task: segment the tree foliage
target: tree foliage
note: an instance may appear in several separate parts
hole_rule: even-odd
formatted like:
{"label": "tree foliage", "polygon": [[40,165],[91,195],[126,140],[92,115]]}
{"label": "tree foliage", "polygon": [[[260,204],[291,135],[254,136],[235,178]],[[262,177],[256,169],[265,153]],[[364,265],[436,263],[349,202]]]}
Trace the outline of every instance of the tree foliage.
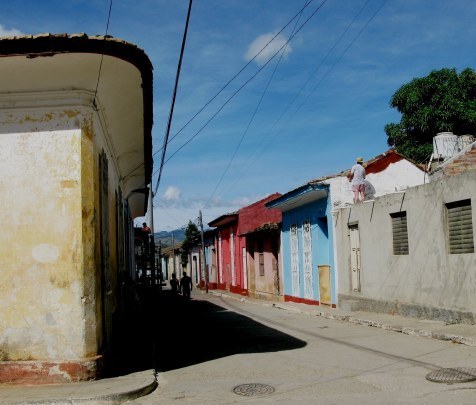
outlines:
{"label": "tree foliage", "polygon": [[385,126],[389,146],[394,146],[399,153],[418,162],[423,162],[428,160],[432,152],[432,139],[439,132],[452,132],[458,135],[476,133],[476,72],[472,69],[468,68],[458,74],[456,69],[445,69],[432,71],[427,77],[414,79],[397,90],[390,100],[390,106],[397,109],[402,115],[400,123],[390,123]]}
{"label": "tree foliage", "polygon": [[199,244],[200,240],[200,232],[196,224],[191,221],[190,220],[185,230],[185,237],[182,244],[181,249],[181,260],[184,267],[188,264],[188,257],[191,249]]}

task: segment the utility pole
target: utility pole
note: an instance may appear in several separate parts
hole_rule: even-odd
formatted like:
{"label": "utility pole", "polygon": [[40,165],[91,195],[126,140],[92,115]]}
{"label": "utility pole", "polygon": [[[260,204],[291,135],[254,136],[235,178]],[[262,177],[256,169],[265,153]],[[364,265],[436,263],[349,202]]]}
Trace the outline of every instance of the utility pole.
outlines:
{"label": "utility pole", "polygon": [[208,274],[206,264],[205,254],[204,235],[203,228],[202,213],[200,209],[199,214],[199,220],[201,239],[201,246],[202,266],[202,270],[204,275],[205,281],[205,286],[206,292],[208,295]]}
{"label": "utility pole", "polygon": [[156,276],[155,253],[155,248],[154,227],[153,204],[153,192],[151,188],[149,195],[150,195],[150,208],[151,212],[150,216],[151,220],[151,235],[148,240],[149,246],[148,253],[149,251],[149,257],[151,268],[151,282],[154,286],[156,283]]}
{"label": "utility pole", "polygon": [[[176,273],[176,268],[175,255],[175,248],[174,237],[174,233],[172,229],[172,247],[173,267],[173,273]],[[178,277],[179,277],[178,273],[177,276]]]}

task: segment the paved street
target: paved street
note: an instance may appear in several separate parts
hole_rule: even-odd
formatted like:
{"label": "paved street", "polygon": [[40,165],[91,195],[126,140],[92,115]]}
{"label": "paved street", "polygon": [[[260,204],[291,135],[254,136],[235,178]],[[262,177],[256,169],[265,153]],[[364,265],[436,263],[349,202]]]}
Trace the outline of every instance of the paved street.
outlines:
{"label": "paved street", "polygon": [[[450,384],[430,382],[424,377],[429,373],[442,368],[465,367],[476,367],[476,348],[444,341],[411,336],[380,329],[286,311],[267,305],[250,303],[193,291],[193,301],[173,300],[171,296],[162,297],[160,314],[150,330],[152,341],[145,337],[142,346],[143,354],[154,353],[158,374],[159,387],[152,394],[131,402],[135,404],[167,404],[176,403],[207,404],[255,403],[344,404],[475,404],[476,382]],[[265,384],[272,392],[262,395],[243,396],[232,391],[237,386],[254,383]],[[253,386],[244,386],[244,394],[254,393]]]}

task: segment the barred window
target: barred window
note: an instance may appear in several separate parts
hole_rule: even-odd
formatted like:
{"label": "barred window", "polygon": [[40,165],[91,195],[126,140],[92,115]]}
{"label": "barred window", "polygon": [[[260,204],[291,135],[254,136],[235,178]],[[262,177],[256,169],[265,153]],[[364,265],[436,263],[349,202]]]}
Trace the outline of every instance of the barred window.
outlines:
{"label": "barred window", "polygon": [[408,255],[409,253],[408,233],[407,228],[407,216],[406,211],[402,211],[404,212],[399,212],[390,214],[392,221],[393,245],[393,255]]}
{"label": "barred window", "polygon": [[264,253],[260,252],[259,255],[259,272],[260,276],[264,276],[265,274],[264,256]]}
{"label": "barred window", "polygon": [[472,217],[471,200],[468,199],[458,201],[449,203],[446,204],[447,214],[449,250],[450,254],[474,253],[474,245],[473,232]]}

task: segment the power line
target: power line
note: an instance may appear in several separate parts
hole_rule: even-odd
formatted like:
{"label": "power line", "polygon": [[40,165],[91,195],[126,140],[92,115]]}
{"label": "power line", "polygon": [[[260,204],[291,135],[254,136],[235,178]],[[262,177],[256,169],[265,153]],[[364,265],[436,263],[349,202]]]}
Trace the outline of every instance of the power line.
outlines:
{"label": "power line", "polygon": [[279,35],[287,28],[296,17],[300,16],[306,7],[307,8],[314,0],[309,0],[301,9],[301,10],[292,17],[285,26],[284,26],[263,46],[258,53],[257,53],[230,79],[225,83],[222,87],[211,99],[206,102],[204,106],[197,111],[179,130],[175,133],[171,139],[172,140],[182,132],[202,111],[220,94],[227,88],[229,84],[245,70]]}
{"label": "power line", "polygon": [[225,102],[199,130],[187,141],[174,152],[165,162],[166,163],[181,150],[192,141],[195,137],[199,135],[200,133],[223,109],[244,87],[260,73],[274,58],[300,31],[310,20],[322,7],[328,0],[323,0],[322,2],[311,15],[296,31],[277,51],[273,54],[261,68],[256,71],[254,75],[253,75],[233,93]]}
{"label": "power line", "polygon": [[[237,145],[227,166],[223,172],[218,182],[210,196],[208,200],[207,205],[212,199],[225,176],[229,169],[244,139],[258,111],[276,72],[285,53],[286,46],[281,53],[279,58],[271,75],[266,85],[254,111]],[[292,33],[294,33],[302,15],[302,11],[293,28]],[[306,0],[305,4],[306,6],[307,0]]]}
{"label": "power line", "polygon": [[168,120],[166,132],[162,149],[161,164],[160,162],[159,173],[154,194],[156,194],[159,186],[163,168],[165,157],[171,125],[175,103],[178,84],[180,76],[181,68],[184,52],[185,46],[191,12],[192,2],[194,0],[190,0],[187,15],[185,27],[183,37],[181,49],[175,82],[173,96],[170,110]]}
{"label": "power line", "polygon": [[[242,167],[242,171],[233,184],[234,185],[239,180],[241,175],[253,164],[264,151],[267,147],[263,144],[273,131],[273,130],[283,118],[311,80],[320,69],[352,26],[367,6],[370,0],[367,0],[342,33],[321,61],[301,87],[291,101],[270,128],[261,141],[262,148],[255,151],[254,155],[250,156],[246,162]],[[304,103],[308,100],[309,95],[305,100],[292,115],[290,119],[276,132],[268,139],[268,143],[282,131],[295,115]],[[313,90],[313,92],[322,81],[322,78]]]}
{"label": "power line", "polygon": [[[102,53],[101,56],[99,68],[97,81],[94,94],[93,103],[93,109],[98,112],[98,109],[96,103],[96,98],[98,90],[102,68],[104,56],[104,53]],[[107,40],[110,20],[112,8],[112,4],[113,0],[110,0],[108,15],[105,33],[104,38],[105,36],[105,40]]]}
{"label": "power line", "polygon": [[[170,138],[169,143],[185,129],[198,115],[204,111],[207,106],[211,104],[213,100],[214,100],[228,87],[230,83],[238,77],[268,46],[272,41],[290,25],[292,21],[304,11],[314,0],[309,0],[300,11],[293,16],[284,27],[281,28],[261,49],[255,56],[250,60],[230,79],[221,87],[219,91],[204,104],[183,126]],[[133,169],[127,174],[123,177],[125,178],[127,177],[141,167],[144,163],[140,163]],[[158,152],[163,151],[164,146],[153,154],[154,157]]]}

